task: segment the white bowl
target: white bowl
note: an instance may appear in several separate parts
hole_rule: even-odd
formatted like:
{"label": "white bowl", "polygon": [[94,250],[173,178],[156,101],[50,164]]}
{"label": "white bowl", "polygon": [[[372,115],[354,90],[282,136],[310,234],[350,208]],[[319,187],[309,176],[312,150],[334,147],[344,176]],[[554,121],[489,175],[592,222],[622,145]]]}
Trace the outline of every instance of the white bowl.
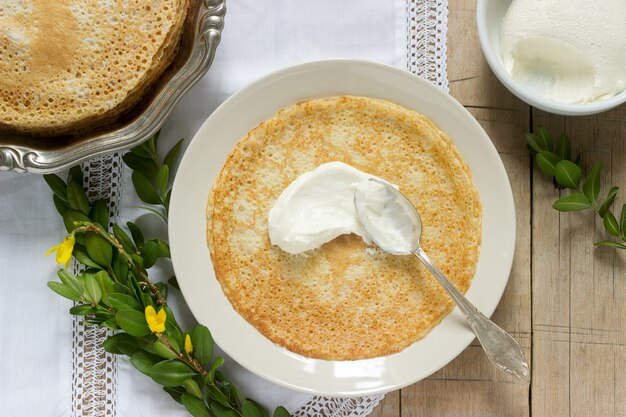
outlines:
{"label": "white bowl", "polygon": [[626,102],[626,91],[610,98],[590,103],[578,104],[563,103],[548,99],[537,93],[530,90],[522,84],[511,77],[504,68],[500,47],[500,33],[502,20],[512,0],[478,0],[476,16],[478,32],[483,53],[489,65],[496,76],[509,91],[525,102],[542,110],[552,113],[575,116],[592,114],[602,112],[618,106]]}

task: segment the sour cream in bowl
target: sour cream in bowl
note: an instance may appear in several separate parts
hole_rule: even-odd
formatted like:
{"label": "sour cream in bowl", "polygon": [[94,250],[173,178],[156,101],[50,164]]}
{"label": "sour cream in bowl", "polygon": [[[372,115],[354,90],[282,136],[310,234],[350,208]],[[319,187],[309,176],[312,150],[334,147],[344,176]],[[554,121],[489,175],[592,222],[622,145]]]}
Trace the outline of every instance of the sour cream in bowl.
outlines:
{"label": "sour cream in bowl", "polygon": [[606,0],[601,4],[584,0],[478,0],[477,13],[477,26],[483,52],[490,67],[501,82],[515,95],[530,105],[549,112],[566,115],[583,115],[601,112],[617,106],[626,102],[626,29],[623,24],[626,19],[626,3],[622,0]]}

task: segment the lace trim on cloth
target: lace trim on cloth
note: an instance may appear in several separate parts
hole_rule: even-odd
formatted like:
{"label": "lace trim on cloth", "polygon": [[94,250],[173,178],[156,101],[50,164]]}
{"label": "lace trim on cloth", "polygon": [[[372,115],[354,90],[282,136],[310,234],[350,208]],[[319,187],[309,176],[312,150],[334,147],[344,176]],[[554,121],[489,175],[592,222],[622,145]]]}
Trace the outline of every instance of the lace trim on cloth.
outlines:
{"label": "lace trim on cloth", "polygon": [[363,417],[369,415],[376,406],[384,397],[384,395],[375,395],[373,396],[351,398],[338,398],[314,396],[299,408],[293,412],[293,417]]}
{"label": "lace trim on cloth", "polygon": [[448,0],[407,0],[407,69],[411,72],[431,81],[440,87],[443,91],[448,92],[447,60]]}
{"label": "lace trim on cloth", "polygon": [[[448,0],[407,0],[407,70],[438,85],[443,91],[448,92],[447,61]],[[299,408],[293,412],[294,417],[363,417],[369,415],[382,399],[384,395],[371,396],[346,399],[314,396]]]}
{"label": "lace trim on cloth", "polygon": [[[72,417],[115,417],[116,385],[116,361],[115,356],[104,351],[102,344],[111,333],[107,329],[85,325],[80,317],[74,316],[73,323],[72,386]],[[92,159],[82,164],[84,176],[84,188],[91,202],[98,199],[109,199],[110,228],[119,215],[119,204],[122,192],[122,166],[121,154],[117,153],[112,155]],[[75,273],[79,272],[75,262],[73,268]]]}

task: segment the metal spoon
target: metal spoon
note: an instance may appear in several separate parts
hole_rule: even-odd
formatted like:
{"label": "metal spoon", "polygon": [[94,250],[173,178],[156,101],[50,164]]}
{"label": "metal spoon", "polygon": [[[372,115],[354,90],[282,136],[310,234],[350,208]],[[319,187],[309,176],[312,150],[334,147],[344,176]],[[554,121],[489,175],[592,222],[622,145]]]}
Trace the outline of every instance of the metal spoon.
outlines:
{"label": "metal spoon", "polygon": [[379,247],[387,252],[398,255],[406,255],[413,254],[419,258],[445,289],[467,319],[490,361],[498,368],[511,373],[522,380],[529,377],[529,368],[520,345],[513,337],[485,316],[471,303],[467,300],[433,263],[419,245],[422,225],[421,219],[416,209],[405,196],[391,185],[378,179],[371,178],[358,183],[354,195],[354,203],[358,217],[367,234]]}

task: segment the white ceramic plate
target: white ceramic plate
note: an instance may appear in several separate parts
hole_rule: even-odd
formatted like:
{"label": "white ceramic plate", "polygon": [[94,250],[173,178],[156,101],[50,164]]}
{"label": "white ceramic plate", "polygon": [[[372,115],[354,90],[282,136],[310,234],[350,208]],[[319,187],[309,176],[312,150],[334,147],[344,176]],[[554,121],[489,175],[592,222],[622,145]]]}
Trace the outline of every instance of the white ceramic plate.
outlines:
{"label": "white ceramic plate", "polygon": [[430,83],[408,72],[380,64],[350,60],[330,60],[303,64],[279,71],[257,81],[230,97],[207,119],[190,144],[181,162],[174,184],[170,211],[169,234],[173,264],[184,297],[197,320],[209,327],[217,344],[229,355],[247,369],[271,381],[290,388],[315,394],[335,396],[354,396],[391,391],[423,379],[448,363],[467,347],[474,337],[458,309],[453,310],[427,337],[398,353],[384,357],[353,361],[331,361],[306,358],[276,345],[262,335],[232,308],[215,277],[205,239],[205,208],[208,194],[228,155],[237,142],[262,121],[271,117],[280,109],[301,100],[347,94],[386,99],[428,115],[453,139],[469,165],[483,204],[482,246],[475,276],[466,296],[488,317],[497,306],[508,279],[514,253],[515,231],[515,217],[512,193],[504,167],[491,141],[473,117],[455,100]]}

